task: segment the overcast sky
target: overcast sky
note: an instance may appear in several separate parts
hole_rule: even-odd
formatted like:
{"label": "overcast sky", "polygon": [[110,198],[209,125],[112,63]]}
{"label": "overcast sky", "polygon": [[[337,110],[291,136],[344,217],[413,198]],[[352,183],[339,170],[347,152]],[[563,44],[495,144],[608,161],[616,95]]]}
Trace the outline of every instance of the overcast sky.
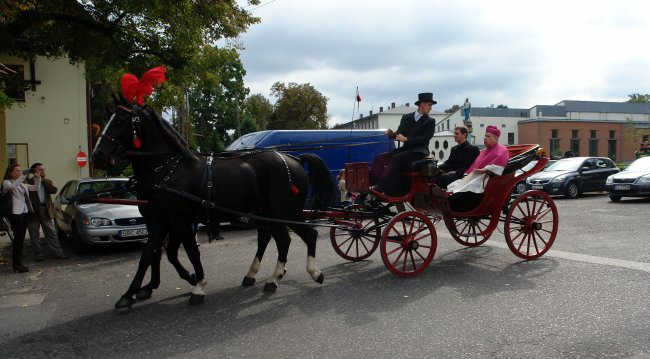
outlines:
{"label": "overcast sky", "polygon": [[343,123],[358,118],[354,100],[357,85],[361,96],[360,113],[378,112],[380,106],[412,104],[420,92],[433,92],[438,103],[432,111],[442,112],[455,104],[461,105],[467,96],[475,107],[504,104],[511,108],[529,108],[535,105],[552,105],[563,100],[626,101],[630,93],[650,94],[650,1],[498,1],[431,1],[419,0],[397,1],[367,0],[262,0],[258,8],[248,7],[254,15],[261,18],[261,23],[252,26],[240,39],[243,45],[242,60],[247,72],[245,83],[252,93],[260,93],[271,100],[269,87],[276,82],[310,83],[327,98],[330,124]]}

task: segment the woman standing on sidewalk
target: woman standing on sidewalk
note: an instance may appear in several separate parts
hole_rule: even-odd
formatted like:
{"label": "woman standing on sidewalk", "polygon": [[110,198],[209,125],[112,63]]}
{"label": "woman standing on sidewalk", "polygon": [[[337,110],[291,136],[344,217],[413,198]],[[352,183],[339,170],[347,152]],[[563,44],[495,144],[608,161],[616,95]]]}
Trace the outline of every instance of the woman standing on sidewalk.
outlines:
{"label": "woman standing on sidewalk", "polygon": [[9,217],[9,221],[12,227],[14,234],[14,240],[12,244],[13,271],[22,273],[26,272],[30,269],[22,264],[22,256],[23,244],[26,232],[28,220],[28,213],[33,213],[32,206],[28,194],[29,190],[36,191],[40,188],[41,180],[39,175],[34,172],[34,184],[31,185],[23,183],[30,172],[29,170],[23,173],[19,164],[15,163],[7,167],[2,184],[2,192],[11,192],[12,200],[12,213]]}

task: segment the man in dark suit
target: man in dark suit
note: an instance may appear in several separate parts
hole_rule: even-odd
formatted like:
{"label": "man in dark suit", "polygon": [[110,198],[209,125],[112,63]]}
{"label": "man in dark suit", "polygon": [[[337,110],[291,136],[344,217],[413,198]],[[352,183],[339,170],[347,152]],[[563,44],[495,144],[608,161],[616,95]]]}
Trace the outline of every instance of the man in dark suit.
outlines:
{"label": "man in dark suit", "polygon": [[[433,105],[437,103],[433,98],[433,93],[420,93],[414,105],[418,106],[417,111],[404,115],[401,120],[397,130],[394,134],[396,141],[400,142],[401,146],[393,153],[386,171],[379,180],[375,190],[391,196],[401,196],[406,194],[408,190],[410,178],[400,174],[408,172],[410,163],[428,156],[429,152],[429,143],[435,131],[435,121],[431,118],[428,115]],[[392,131],[388,129],[389,135]]]}
{"label": "man in dark suit", "polygon": [[458,179],[463,178],[464,174],[478,156],[480,152],[477,146],[472,145],[467,141],[468,133],[468,128],[462,125],[454,128],[454,139],[458,144],[451,148],[451,152],[449,158],[441,165],[438,167],[444,172],[437,181],[438,186],[444,189],[450,183]]}

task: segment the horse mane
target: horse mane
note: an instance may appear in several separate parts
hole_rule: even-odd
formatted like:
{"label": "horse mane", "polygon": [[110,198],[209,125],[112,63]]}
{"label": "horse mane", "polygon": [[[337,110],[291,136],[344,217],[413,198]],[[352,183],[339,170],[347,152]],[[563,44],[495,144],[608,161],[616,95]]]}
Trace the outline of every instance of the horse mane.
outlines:
{"label": "horse mane", "polygon": [[191,150],[189,145],[173,127],[170,123],[163,119],[157,112],[147,106],[145,109],[148,113],[149,117],[156,120],[159,124],[164,135],[170,139],[172,143],[179,151],[183,156],[196,159],[198,158],[195,153]]}

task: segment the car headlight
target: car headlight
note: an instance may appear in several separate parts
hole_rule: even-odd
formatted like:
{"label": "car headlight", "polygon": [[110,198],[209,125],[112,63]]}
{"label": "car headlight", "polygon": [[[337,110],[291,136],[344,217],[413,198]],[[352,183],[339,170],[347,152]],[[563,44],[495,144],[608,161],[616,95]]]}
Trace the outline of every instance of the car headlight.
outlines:
{"label": "car headlight", "polygon": [[610,185],[613,184],[613,176],[608,176],[606,180],[606,185]]}
{"label": "car headlight", "polygon": [[650,175],[646,175],[638,178],[635,182],[638,183],[649,183],[650,181]]}
{"label": "car headlight", "polygon": [[90,219],[90,224],[97,227],[102,226],[107,226],[111,225],[111,220],[110,220],[106,218],[96,217],[94,217]]}
{"label": "car headlight", "polygon": [[562,183],[566,178],[566,176],[559,176],[554,178],[550,181],[552,182],[557,183]]}

